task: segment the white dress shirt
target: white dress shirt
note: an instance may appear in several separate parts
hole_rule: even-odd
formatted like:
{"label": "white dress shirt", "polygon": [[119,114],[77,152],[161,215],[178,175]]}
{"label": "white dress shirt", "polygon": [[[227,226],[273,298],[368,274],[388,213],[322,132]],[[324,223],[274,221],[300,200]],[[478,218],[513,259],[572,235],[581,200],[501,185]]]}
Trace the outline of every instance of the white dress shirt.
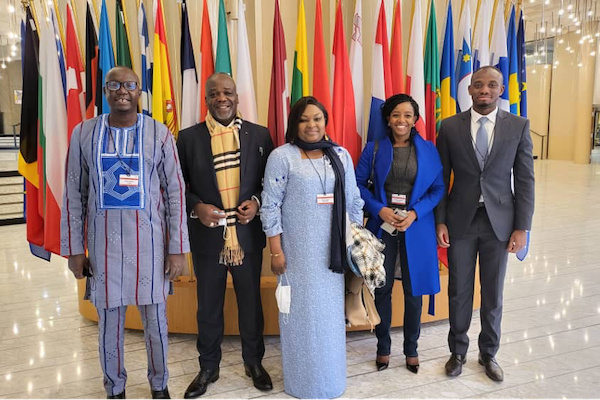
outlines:
{"label": "white dress shirt", "polygon": [[[477,132],[480,126],[479,119],[483,117],[487,117],[488,121],[487,120],[484,126],[487,134],[488,140],[488,155],[490,154],[494,139],[494,131],[498,109],[497,106],[493,111],[486,115],[483,115],[477,112],[471,107],[471,130],[472,144],[475,151],[478,149],[475,148]],[[484,202],[483,194],[480,195],[479,202]]]}

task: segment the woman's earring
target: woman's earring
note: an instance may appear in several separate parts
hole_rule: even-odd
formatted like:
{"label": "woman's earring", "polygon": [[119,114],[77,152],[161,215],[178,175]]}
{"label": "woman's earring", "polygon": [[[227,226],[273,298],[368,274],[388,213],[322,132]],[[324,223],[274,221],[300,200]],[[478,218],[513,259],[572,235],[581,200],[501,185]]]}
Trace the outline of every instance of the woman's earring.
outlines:
{"label": "woman's earring", "polygon": [[325,133],[324,138],[327,142],[328,141],[330,140],[328,135],[326,134]]}

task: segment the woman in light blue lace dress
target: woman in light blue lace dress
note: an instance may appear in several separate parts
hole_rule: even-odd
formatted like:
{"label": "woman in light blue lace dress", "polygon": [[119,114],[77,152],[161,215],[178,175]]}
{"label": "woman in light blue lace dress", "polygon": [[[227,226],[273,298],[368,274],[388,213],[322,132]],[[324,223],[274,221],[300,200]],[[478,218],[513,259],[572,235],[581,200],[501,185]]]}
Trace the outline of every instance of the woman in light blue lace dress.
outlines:
{"label": "woman in light blue lace dress", "polygon": [[262,197],[261,220],[270,244],[272,270],[277,275],[284,274],[291,287],[291,305],[289,314],[281,314],[279,319],[285,393],[300,398],[332,398],[340,396],[346,389],[346,355],[344,301],[344,272],[347,268],[345,241],[345,212],[349,215],[351,221],[361,223],[363,202],[356,184],[352,160],[348,151],[330,141],[325,133],[328,115],[322,104],[312,97],[304,97],[297,102],[290,112],[285,144],[272,152],[267,163]]}

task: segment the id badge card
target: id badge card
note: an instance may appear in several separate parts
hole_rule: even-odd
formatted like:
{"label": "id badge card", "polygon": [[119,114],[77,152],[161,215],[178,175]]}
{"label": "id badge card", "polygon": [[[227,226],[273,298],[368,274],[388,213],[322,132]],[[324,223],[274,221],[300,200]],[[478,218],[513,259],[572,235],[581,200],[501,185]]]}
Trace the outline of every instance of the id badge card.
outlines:
{"label": "id badge card", "polygon": [[407,196],[403,194],[392,194],[391,201],[393,205],[406,205],[406,200]]}
{"label": "id badge card", "polygon": [[137,187],[139,184],[139,175],[120,174],[119,177],[119,186],[126,187]]}
{"label": "id badge card", "polygon": [[322,204],[320,205],[327,204],[334,204],[334,197],[333,193],[329,193],[325,194],[318,194],[317,197],[317,204]]}

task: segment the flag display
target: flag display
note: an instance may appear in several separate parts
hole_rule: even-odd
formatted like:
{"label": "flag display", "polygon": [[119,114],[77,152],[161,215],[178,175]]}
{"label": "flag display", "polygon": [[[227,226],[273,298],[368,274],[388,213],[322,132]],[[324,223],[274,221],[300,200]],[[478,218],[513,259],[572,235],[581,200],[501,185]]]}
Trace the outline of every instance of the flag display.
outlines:
{"label": "flag display", "polygon": [[342,0],[340,0],[337,6],[332,55],[332,64],[334,69],[333,78],[333,117],[336,131],[332,134],[335,141],[348,150],[353,159],[354,165],[357,163],[362,147],[362,140],[357,131],[356,126],[355,105],[352,81],[348,56],[344,34],[344,30],[342,10],[341,6]]}
{"label": "flag display", "polygon": [[382,0],[379,3],[378,20],[375,33],[375,41],[373,49],[372,76],[372,86],[370,111],[367,141],[377,141],[383,139],[386,135],[386,128],[387,122],[383,117],[381,109],[386,99],[393,94],[392,81],[388,41],[385,8]]}
{"label": "flag display", "polygon": [[116,60],[116,65],[131,68],[132,66],[131,55],[126,25],[126,21],[123,7],[122,0],[116,0],[116,9],[115,13],[116,23],[116,51],[117,55]]}
{"label": "flag display", "polygon": [[213,51],[211,29],[208,11],[207,0],[204,0],[203,5],[201,37],[200,51],[199,55],[200,75],[200,79],[198,87],[199,107],[199,114],[197,117],[197,122],[203,122],[207,113],[207,109],[205,97],[205,82],[214,72]]}
{"label": "flag display", "polygon": [[[323,104],[329,115],[328,124],[326,128],[327,132],[332,136],[335,131],[335,125],[332,112],[330,86],[330,82],[328,76],[325,47],[323,33],[322,15],[321,0],[316,0],[315,17],[315,29],[313,55],[313,96],[319,100]],[[362,78],[362,50],[361,55],[360,69]],[[359,3],[361,0],[357,0]]]}
{"label": "flag display", "polygon": [[[355,9],[353,20],[353,26],[350,47],[350,64],[355,102],[356,118],[356,126],[358,134],[364,139],[364,89],[363,64],[362,9],[362,0],[356,0]],[[323,65],[325,65],[325,59],[323,56]],[[333,132],[333,125],[329,130]],[[327,85],[327,91],[331,87]],[[332,119],[330,116],[330,126]]]}
{"label": "flag display", "polygon": [[453,29],[452,8],[451,0],[448,0],[446,23],[442,52],[440,72],[440,81],[441,87],[440,92],[441,114],[441,119],[443,119],[456,114],[456,91],[455,78],[454,45]]}
{"label": "flag display", "polygon": [[182,85],[181,116],[181,128],[184,129],[196,124],[198,83],[191,37],[189,27],[187,5],[184,1],[182,5],[181,47],[180,49],[181,63]]}
{"label": "flag display", "polygon": [[515,14],[515,7],[513,3],[511,10],[508,23],[507,42],[509,73],[508,85],[505,89],[508,93],[510,112],[516,115],[520,115],[520,90],[518,77],[519,73],[519,61],[517,49],[517,38]]}
{"label": "flag display", "polygon": [[498,103],[499,108],[506,111],[510,111],[508,94],[509,82],[509,71],[506,32],[504,21],[504,1],[497,0],[493,24],[493,28],[490,45],[490,64],[496,67],[502,72],[503,78],[504,91],[500,97]]}
{"label": "flag display", "polygon": [[426,122],[425,107],[425,92],[423,48],[423,40],[421,20],[421,1],[415,0],[413,3],[413,11],[411,25],[406,75],[406,88],[410,96],[416,101],[419,106],[421,116],[414,126],[424,138],[426,134],[425,126]]}
{"label": "flag display", "polygon": [[397,0],[393,3],[395,4],[393,18],[392,34],[390,55],[390,59],[392,79],[393,94],[405,93],[405,76],[403,68],[403,58],[402,35],[402,21],[401,4],[400,0]]}
{"label": "flag display", "polygon": [[291,101],[292,106],[297,100],[309,94],[308,60],[306,25],[306,20],[304,4],[304,0],[300,0],[295,48],[294,55],[294,62],[292,76]]}
{"label": "flag display", "polygon": [[440,86],[440,69],[437,40],[437,26],[434,0],[431,0],[430,5],[429,19],[426,38],[425,57],[424,61],[425,101],[425,135],[422,134],[425,139],[435,142],[441,119]]}
{"label": "flag display", "polygon": [[457,73],[457,111],[459,112],[468,110],[472,104],[472,99],[468,92],[468,86],[470,85],[473,69],[471,43],[471,28],[470,9],[469,2],[464,2],[464,4],[459,24],[459,31],[460,38],[458,42],[457,63],[456,71]]}
{"label": "flag display", "polygon": [[174,136],[178,136],[178,124],[171,73],[166,33],[162,8],[162,0],[155,0],[154,3],[155,28],[153,57],[154,55],[153,72],[152,97],[152,114],[153,118],[166,125]]}
{"label": "flag display", "polygon": [[86,4],[86,38],[85,55],[86,59],[85,66],[85,73],[86,117],[87,119],[95,117],[98,113],[98,107],[101,105],[97,101],[102,98],[97,96],[97,90],[101,91],[102,86],[98,87],[98,72],[99,50],[96,25],[92,15],[93,7],[88,0]]}
{"label": "flag display", "polygon": [[245,15],[245,7],[243,0],[239,0],[238,7],[239,12],[238,21],[237,58],[236,72],[235,76],[237,87],[237,91],[239,100],[238,109],[244,119],[254,123],[258,123],[258,116],[252,70],[248,38]]}
{"label": "flag display", "polygon": [[274,16],[273,41],[273,55],[270,92],[269,101],[268,128],[275,147],[279,146],[285,143],[285,134],[287,127],[287,120],[290,107],[290,100],[287,87],[288,87],[285,41],[279,6],[279,0],[276,0]]}
{"label": "flag display", "polygon": [[140,100],[141,110],[143,114],[151,116],[152,114],[152,102],[151,98],[152,88],[152,49],[149,43],[148,27],[144,3],[141,1],[138,9],[138,22],[140,50],[140,56],[141,74],[140,78],[141,82],[141,93]]}
{"label": "flag display", "polygon": [[106,0],[102,0],[101,16],[100,20],[99,37],[99,48],[98,52],[99,56],[96,89],[96,104],[98,107],[98,114],[107,113],[109,112],[109,105],[102,91],[105,81],[105,77],[109,70],[115,67],[115,60],[109,23],[106,6]]}
{"label": "flag display", "polygon": [[223,0],[219,0],[218,29],[215,68],[215,72],[223,72],[232,75],[228,35],[227,28],[227,23],[224,2]]}

